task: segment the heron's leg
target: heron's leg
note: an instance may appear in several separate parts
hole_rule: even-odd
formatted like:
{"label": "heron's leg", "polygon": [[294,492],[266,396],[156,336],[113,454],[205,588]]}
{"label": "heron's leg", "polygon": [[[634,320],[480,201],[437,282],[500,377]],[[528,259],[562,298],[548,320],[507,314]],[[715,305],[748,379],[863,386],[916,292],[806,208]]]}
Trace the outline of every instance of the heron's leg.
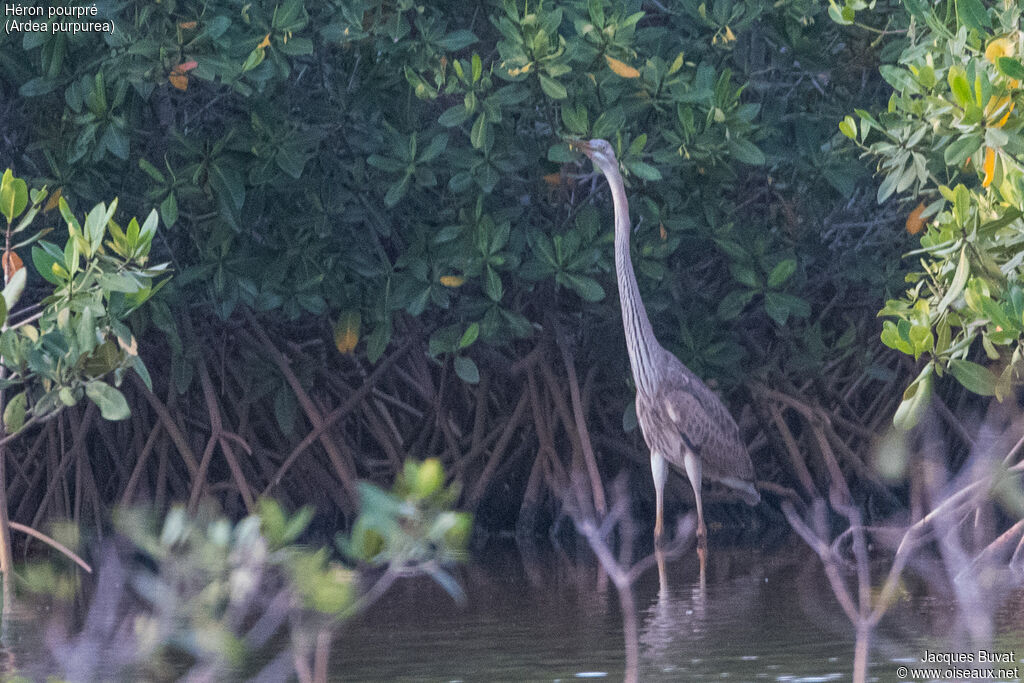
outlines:
{"label": "heron's leg", "polygon": [[663,533],[663,526],[664,487],[667,477],[667,468],[665,459],[660,453],[651,452],[651,469],[655,487],[656,497],[656,520],[654,532],[655,547],[659,549],[662,545]]}
{"label": "heron's leg", "polygon": [[694,492],[698,516],[697,536],[698,554],[703,569],[707,551],[707,535],[703,515],[701,493],[701,462],[695,454],[687,452],[684,457],[684,466]]}

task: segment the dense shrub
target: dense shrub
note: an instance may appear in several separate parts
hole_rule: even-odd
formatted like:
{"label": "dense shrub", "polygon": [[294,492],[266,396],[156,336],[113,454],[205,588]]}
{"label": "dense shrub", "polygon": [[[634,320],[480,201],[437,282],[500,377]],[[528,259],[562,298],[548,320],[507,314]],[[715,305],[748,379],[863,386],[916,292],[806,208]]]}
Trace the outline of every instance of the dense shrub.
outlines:
{"label": "dense shrub", "polygon": [[[942,10],[927,3],[907,2],[898,63],[882,65],[881,73],[894,90],[887,110],[877,115],[859,109],[860,127],[850,115],[841,124],[842,131],[877,159],[883,179],[878,188],[878,200],[903,191],[921,202],[911,215],[915,232],[928,224],[914,253],[923,269],[906,276],[910,286],[902,298],[889,301],[881,314],[897,319],[885,321],[881,340],[891,347],[927,361],[907,390],[896,421],[905,426],[914,424],[931,398],[933,375],[952,374],[964,387],[979,394],[1006,397],[1021,378],[1021,335],[1024,331],[1024,290],[1021,286],[1020,232],[1024,190],[1022,119],[1016,106],[1020,101],[1024,67],[1021,63],[1020,6],[1011,2],[988,9],[979,0],[963,0]],[[968,358],[978,358],[982,351],[996,372]]]}
{"label": "dense shrub", "polygon": [[[102,8],[117,27],[110,34],[6,34],[0,37],[0,90],[9,95],[3,114],[16,130],[0,144],[18,172],[60,189],[72,208],[113,196],[138,213],[156,206],[165,225],[153,257],[171,260],[177,276],[133,321],[136,334],[162,329],[170,357],[157,374],[161,397],[168,381],[178,392],[197,391],[206,365],[222,368],[218,388],[239,399],[223,399],[242,430],[251,429],[249,406],[263,403],[278,425],[269,449],[284,450],[302,414],[315,424],[314,403],[295,389],[324,380],[320,372],[344,354],[376,364],[386,351],[423,337],[439,381],[415,389],[430,408],[405,410],[409,420],[385,430],[367,416],[354,440],[388,448],[481,452],[484,419],[457,405],[474,432],[457,434],[431,415],[442,403],[477,400],[470,390],[445,395],[449,368],[469,386],[560,330],[573,330],[573,359],[602,372],[601,426],[630,426],[628,387],[611,256],[610,205],[597,176],[566,144],[568,136],[607,137],[619,152],[633,210],[635,266],[660,339],[690,366],[728,390],[743,382],[806,392],[853,420],[871,423],[891,410],[886,400],[904,371],[881,352],[875,315],[884,296],[896,294],[904,274],[898,256],[910,243],[897,208],[875,210],[867,170],[835,126],[855,106],[872,107],[888,94],[876,74],[878,46],[861,30],[831,21],[826,6],[808,0],[651,3],[620,0],[480,3],[467,13],[465,3],[365,0],[319,3],[214,1],[205,4],[132,2]],[[291,365],[266,359],[269,338],[252,345],[255,320],[290,343]],[[232,482],[270,477],[278,463],[236,463],[226,451]],[[214,413],[212,385],[195,404],[203,421]],[[513,414],[512,391],[491,401],[496,414]],[[331,468],[355,492],[341,454],[332,453]],[[208,471],[185,454],[189,478]],[[499,460],[472,469],[494,476]],[[383,468],[368,461],[355,463],[375,475]],[[211,443],[225,443],[211,421]]]}

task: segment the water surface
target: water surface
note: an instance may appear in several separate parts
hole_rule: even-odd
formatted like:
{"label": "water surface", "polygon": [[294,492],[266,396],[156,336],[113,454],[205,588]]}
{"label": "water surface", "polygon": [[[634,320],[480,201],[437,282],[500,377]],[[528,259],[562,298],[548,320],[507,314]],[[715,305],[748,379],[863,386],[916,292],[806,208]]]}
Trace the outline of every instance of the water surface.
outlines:
{"label": "water surface", "polygon": [[[622,680],[624,672],[623,620],[614,586],[602,578],[593,560],[575,560],[553,551],[523,558],[513,546],[490,547],[458,575],[469,599],[459,606],[442,589],[423,579],[397,585],[372,610],[342,629],[331,667],[338,681],[555,681],[590,679]],[[667,591],[660,589],[657,570],[652,568],[634,586],[638,616],[641,681],[826,681],[851,679],[855,632],[834,597],[815,554],[796,542],[774,551],[712,549],[704,593],[700,589],[696,559],[688,555],[667,564]],[[905,596],[889,610],[872,639],[870,680],[900,680],[898,666],[916,666],[927,651],[972,650],[954,604],[941,596]],[[1024,621],[1019,594],[991,607],[998,627],[993,649],[1014,650],[1018,668],[1024,668]]]}
{"label": "water surface", "polygon": [[[491,545],[454,573],[467,594],[460,605],[437,584],[426,578],[398,581],[369,611],[340,628],[330,663],[331,681],[534,681],[623,680],[625,661],[622,615],[616,590],[588,552],[576,555],[507,544]],[[664,586],[654,566],[633,586],[640,654],[639,681],[826,681],[851,679],[855,631],[837,602],[816,556],[796,540],[775,550],[711,548],[705,590],[700,587],[696,558],[691,552],[668,562]],[[900,666],[928,666],[919,661],[928,653],[976,652],[979,641],[973,640],[950,589],[925,591],[923,582],[908,574],[905,590],[872,635],[869,680],[884,681],[946,679],[897,675]],[[4,620],[0,643],[0,681],[14,670],[34,681],[59,672],[49,651],[58,619],[51,613],[23,603]],[[1024,591],[999,591],[976,611],[994,628],[985,646],[996,652],[1013,652],[1018,671],[1024,670]],[[114,664],[119,655],[99,633],[80,633],[74,638],[72,661],[82,665],[81,656],[99,656]],[[1019,673],[994,680],[1021,681]],[[248,662],[252,672],[267,663]]]}

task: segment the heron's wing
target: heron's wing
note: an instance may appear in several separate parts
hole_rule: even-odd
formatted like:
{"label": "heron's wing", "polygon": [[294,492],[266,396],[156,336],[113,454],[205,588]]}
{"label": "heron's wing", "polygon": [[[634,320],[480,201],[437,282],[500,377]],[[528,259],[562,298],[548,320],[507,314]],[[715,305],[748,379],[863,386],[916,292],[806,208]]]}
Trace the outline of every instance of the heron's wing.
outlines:
{"label": "heron's wing", "polygon": [[685,385],[666,387],[656,398],[660,411],[689,449],[699,457],[706,475],[714,479],[726,477],[749,481],[753,479],[753,467],[737,426],[727,409],[709,388],[693,375]]}

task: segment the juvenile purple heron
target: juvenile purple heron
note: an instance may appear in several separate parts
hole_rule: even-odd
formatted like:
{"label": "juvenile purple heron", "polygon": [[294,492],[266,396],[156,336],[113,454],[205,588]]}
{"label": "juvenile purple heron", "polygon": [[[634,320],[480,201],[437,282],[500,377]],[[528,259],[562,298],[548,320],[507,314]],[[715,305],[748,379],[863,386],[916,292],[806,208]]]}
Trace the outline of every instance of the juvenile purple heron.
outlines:
{"label": "juvenile purple heron", "polygon": [[651,456],[651,466],[656,494],[655,544],[660,547],[663,531],[664,486],[668,475],[667,463],[686,473],[694,492],[698,516],[698,554],[703,568],[707,551],[706,528],[703,517],[701,490],[702,477],[725,484],[738,492],[747,504],[756,505],[761,498],[754,486],[753,466],[734,419],[716,395],[680,361],[657,342],[641,299],[630,256],[630,217],[623,182],[612,146],[604,139],[572,143],[594,162],[609,182],[614,206],[615,264],[627,349],[636,389],[636,415]]}

